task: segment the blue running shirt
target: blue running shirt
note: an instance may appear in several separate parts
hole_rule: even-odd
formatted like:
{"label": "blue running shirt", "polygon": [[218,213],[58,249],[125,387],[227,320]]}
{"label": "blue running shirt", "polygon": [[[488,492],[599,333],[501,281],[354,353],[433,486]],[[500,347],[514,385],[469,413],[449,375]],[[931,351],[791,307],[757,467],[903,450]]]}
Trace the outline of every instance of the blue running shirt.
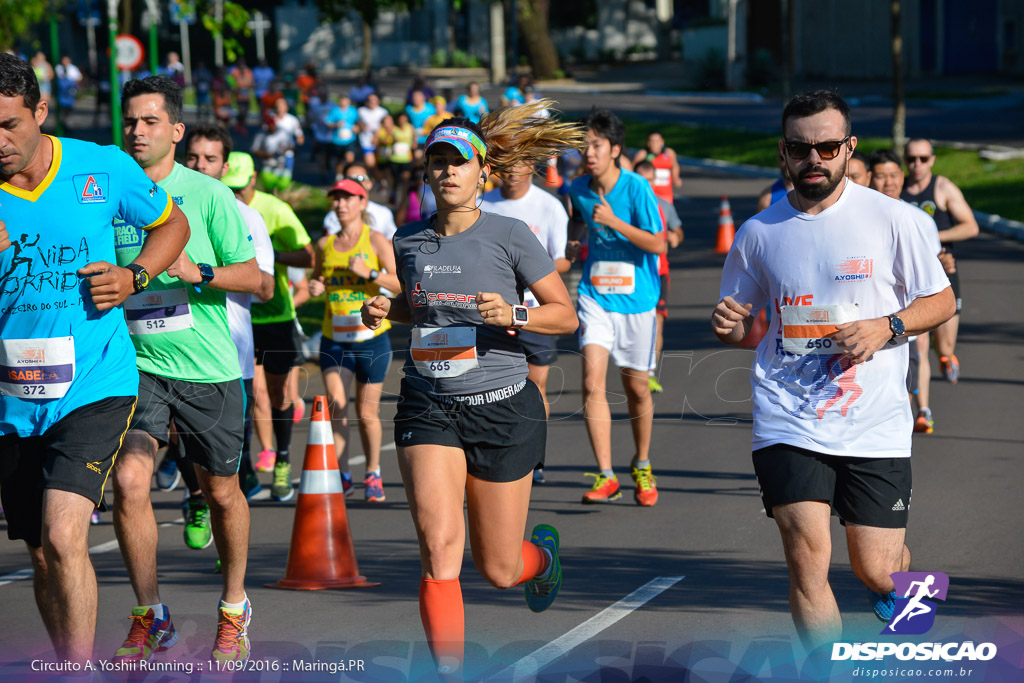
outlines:
{"label": "blue running shirt", "polygon": [[30,193],[0,181],[0,219],[5,222],[12,244],[0,257],[0,435],[39,436],[72,410],[108,397],[137,395],[139,381],[135,353],[120,306],[100,313],[92,303],[87,280],[78,277],[76,271],[92,261],[116,262],[114,216],[128,216],[134,224],[148,226],[163,222],[170,215],[172,204],[166,192],[149,179],[135,161],[115,147],[46,136],[53,143],[53,159],[50,171],[39,186]]}
{"label": "blue running shirt", "polygon": [[[578,291],[594,300],[606,311],[627,314],[642,313],[656,308],[660,294],[660,279],[658,273],[658,255],[645,251],[634,245],[620,233],[607,227],[595,224],[592,217],[595,204],[600,202],[599,196],[590,187],[591,175],[582,175],[571,182],[570,193],[574,215],[582,218],[588,226],[588,253]],[[612,191],[604,197],[617,217],[632,226],[656,234],[662,231],[662,225],[655,196],[648,182],[643,177],[623,169]]]}

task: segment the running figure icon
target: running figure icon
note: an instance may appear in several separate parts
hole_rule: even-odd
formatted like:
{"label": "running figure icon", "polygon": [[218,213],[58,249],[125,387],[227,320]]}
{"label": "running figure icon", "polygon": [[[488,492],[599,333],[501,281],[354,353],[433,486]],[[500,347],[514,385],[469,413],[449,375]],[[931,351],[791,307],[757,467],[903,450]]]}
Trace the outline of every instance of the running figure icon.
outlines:
{"label": "running figure icon", "polygon": [[[915,581],[910,583],[903,597],[910,598],[903,610],[888,626],[889,630],[895,632],[895,625],[906,616],[907,622],[914,617],[932,612],[933,608],[922,602],[925,598],[934,598],[940,591],[939,587],[929,593],[929,589],[935,582],[934,574],[930,574],[922,581]],[[911,599],[910,595],[915,589],[917,585],[917,593]]]}

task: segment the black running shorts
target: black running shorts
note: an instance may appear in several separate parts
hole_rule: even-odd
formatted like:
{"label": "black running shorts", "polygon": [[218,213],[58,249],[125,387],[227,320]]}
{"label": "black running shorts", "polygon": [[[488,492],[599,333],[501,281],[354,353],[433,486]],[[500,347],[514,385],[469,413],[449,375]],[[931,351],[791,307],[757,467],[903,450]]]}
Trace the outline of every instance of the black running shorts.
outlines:
{"label": "black running shorts", "polygon": [[288,374],[291,368],[302,365],[305,360],[301,350],[301,341],[298,329],[294,320],[262,324],[253,324],[255,356],[256,365],[262,365],[266,373],[281,375]]}
{"label": "black running shorts", "polygon": [[102,501],[104,488],[136,405],[136,396],[106,398],[75,409],[39,436],[23,437],[16,435],[0,436],[0,500],[6,516],[8,538],[25,540],[31,547],[40,547],[44,490],[53,489],[78,493],[98,505]]}
{"label": "black running shorts", "polygon": [[830,456],[785,444],[776,444],[753,452],[752,457],[764,507],[769,517],[773,517],[773,508],[780,505],[804,501],[827,501],[843,523],[884,528],[905,528],[908,520],[912,486],[910,458],[869,458]]}
{"label": "black running shorts", "polygon": [[216,476],[232,476],[238,472],[244,435],[245,419],[245,397],[243,383],[240,379],[217,383],[201,383],[176,380],[140,372],[139,404],[130,429],[147,432],[163,446],[168,442],[170,420],[173,419],[184,453],[189,460]]}
{"label": "black running shorts", "polygon": [[521,344],[528,364],[536,366],[551,366],[557,358],[557,336],[533,333],[523,330],[518,330],[517,335]]}
{"label": "black running shorts", "polygon": [[[495,394],[491,392],[457,397],[441,397],[416,390],[403,378],[401,385],[400,400],[395,420],[395,440],[398,448],[419,445],[436,445],[459,448],[465,452],[468,473],[476,478],[493,482],[508,482],[520,480],[535,469],[543,467],[546,442],[546,419],[542,398],[536,385],[526,379],[516,394],[487,403]],[[508,387],[506,393],[516,388]]]}

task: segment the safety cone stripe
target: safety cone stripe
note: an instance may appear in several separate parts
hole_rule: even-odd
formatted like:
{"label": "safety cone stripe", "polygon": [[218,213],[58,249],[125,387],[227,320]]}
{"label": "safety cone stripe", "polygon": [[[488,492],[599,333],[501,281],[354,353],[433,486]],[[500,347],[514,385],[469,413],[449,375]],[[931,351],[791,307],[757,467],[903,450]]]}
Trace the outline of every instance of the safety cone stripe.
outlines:
{"label": "safety cone stripe", "polygon": [[330,422],[328,421],[311,421],[309,435],[307,445],[325,446],[327,445],[334,446],[334,440]]}
{"label": "safety cone stripe", "polygon": [[299,494],[324,494],[343,493],[343,486],[339,470],[304,470],[302,473]]}

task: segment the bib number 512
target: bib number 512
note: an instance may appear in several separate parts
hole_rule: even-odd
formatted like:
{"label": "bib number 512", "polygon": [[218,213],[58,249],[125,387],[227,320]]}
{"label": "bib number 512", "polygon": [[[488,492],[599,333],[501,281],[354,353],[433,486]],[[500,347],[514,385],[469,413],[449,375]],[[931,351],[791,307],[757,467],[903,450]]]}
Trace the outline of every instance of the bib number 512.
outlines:
{"label": "bib number 512", "polygon": [[828,349],[833,347],[833,340],[829,338],[819,338],[817,339],[809,339],[805,347],[809,349]]}
{"label": "bib number 512", "polygon": [[446,371],[451,370],[450,361],[431,361],[428,368],[432,371]]}

